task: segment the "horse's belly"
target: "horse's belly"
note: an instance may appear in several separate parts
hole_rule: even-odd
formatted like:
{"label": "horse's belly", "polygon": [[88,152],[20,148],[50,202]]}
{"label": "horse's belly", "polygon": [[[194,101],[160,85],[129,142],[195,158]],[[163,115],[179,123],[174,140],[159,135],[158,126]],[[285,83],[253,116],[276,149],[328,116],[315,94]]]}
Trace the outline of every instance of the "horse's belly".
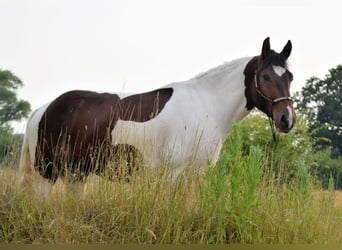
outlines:
{"label": "horse's belly", "polygon": [[217,161],[222,144],[213,131],[209,133],[204,130],[202,131],[197,128],[196,130],[186,129],[187,130],[177,129],[176,125],[171,127],[161,123],[151,121],[142,123],[119,120],[111,133],[113,145],[124,144],[128,144],[133,146],[139,150],[143,157],[144,163],[148,166],[153,168],[165,164],[169,167],[174,168],[186,166],[192,166],[197,168],[207,164],[208,160],[210,160],[214,163]]}
{"label": "horse's belly", "polygon": [[153,128],[151,122],[147,122],[141,123],[137,122],[129,121],[118,120],[114,128],[111,133],[112,141],[113,145],[123,144],[127,144],[135,147],[143,157],[144,164],[150,167],[158,167],[162,162],[163,152],[163,148],[164,148],[162,136],[157,128]]}

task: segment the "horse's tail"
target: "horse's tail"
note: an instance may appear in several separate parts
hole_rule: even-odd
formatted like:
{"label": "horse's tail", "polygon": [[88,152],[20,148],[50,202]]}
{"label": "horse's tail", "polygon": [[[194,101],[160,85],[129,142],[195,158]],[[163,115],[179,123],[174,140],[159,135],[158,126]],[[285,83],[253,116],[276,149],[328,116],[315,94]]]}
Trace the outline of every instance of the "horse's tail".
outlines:
{"label": "horse's tail", "polygon": [[34,169],[34,163],[35,159],[32,159],[32,155],[30,151],[33,148],[30,148],[30,142],[32,139],[32,135],[30,129],[32,125],[32,119],[36,112],[35,110],[28,119],[27,123],[21,151],[19,166],[20,178],[20,187],[23,188],[33,184],[29,182],[31,177],[32,179],[32,173]]}
{"label": "horse's tail", "polygon": [[32,167],[29,149],[28,136],[29,135],[25,134],[23,143],[22,147],[21,152],[19,167],[21,179],[20,178],[20,183],[21,187],[27,186],[28,178],[32,173]]}

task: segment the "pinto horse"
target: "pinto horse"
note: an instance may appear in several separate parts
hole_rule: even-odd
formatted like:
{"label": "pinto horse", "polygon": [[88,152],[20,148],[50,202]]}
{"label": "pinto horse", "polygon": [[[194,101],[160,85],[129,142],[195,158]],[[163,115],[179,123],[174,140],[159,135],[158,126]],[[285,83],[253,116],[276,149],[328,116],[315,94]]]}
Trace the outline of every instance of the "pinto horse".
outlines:
{"label": "pinto horse", "polygon": [[232,127],[232,121],[242,120],[254,106],[262,111],[272,120],[279,131],[287,133],[294,127],[296,116],[290,96],[290,84],[293,78],[292,74],[287,67],[287,61],[293,47],[289,40],[280,53],[271,50],[269,38],[265,38],[260,55],[233,60],[199,75],[189,81],[173,83],[151,92],[122,96],[114,94],[75,90],[63,94],[51,102],[34,111],[28,121],[21,154],[20,167],[23,183],[32,172],[38,172],[44,179],[43,195],[47,196],[58,177],[64,176],[66,172],[72,172],[85,177],[91,173],[98,173],[104,170],[107,162],[97,160],[101,154],[105,160],[112,148],[118,145],[129,145],[141,154],[145,165],[151,168],[158,168],[167,158],[167,166],[175,176],[190,162],[192,167],[198,169],[210,160],[214,163],[218,160],[221,148]]}

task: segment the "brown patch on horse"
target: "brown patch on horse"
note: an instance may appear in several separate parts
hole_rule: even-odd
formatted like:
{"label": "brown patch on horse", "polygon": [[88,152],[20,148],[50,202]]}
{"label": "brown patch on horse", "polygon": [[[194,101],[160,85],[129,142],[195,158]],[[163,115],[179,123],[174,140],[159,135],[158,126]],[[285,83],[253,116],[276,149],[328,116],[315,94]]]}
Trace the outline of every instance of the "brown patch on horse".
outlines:
{"label": "brown patch on horse", "polygon": [[123,98],[120,103],[120,113],[119,115],[120,119],[124,120],[140,122],[144,122],[152,119],[156,117],[162,110],[172,95],[174,89],[170,88],[161,89],[146,93],[133,95]]}
{"label": "brown patch on horse", "polygon": [[36,152],[36,162],[35,166],[43,177],[55,182],[59,175],[63,175],[68,171],[80,178],[89,174],[91,171],[100,172],[105,168],[108,156],[113,152],[111,142],[111,132],[119,119],[123,120],[139,122],[145,122],[154,118],[161,112],[173,94],[173,88],[165,88],[149,92],[130,96],[120,99],[116,94],[100,93],[88,91],[70,91],[60,96],[51,103],[43,115],[38,127],[38,140]]}

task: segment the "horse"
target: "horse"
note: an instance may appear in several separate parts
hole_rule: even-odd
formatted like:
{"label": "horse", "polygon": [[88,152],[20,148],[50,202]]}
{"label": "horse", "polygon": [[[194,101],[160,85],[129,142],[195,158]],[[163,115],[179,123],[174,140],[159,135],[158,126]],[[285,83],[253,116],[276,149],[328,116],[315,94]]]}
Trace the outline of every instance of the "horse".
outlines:
{"label": "horse", "polygon": [[44,196],[48,196],[57,179],[64,176],[69,172],[74,173],[81,181],[91,173],[97,174],[105,170],[112,149],[120,145],[125,145],[141,154],[145,166],[151,169],[158,169],[165,161],[172,176],[178,176],[188,165],[197,170],[211,161],[214,165],[219,157],[221,148],[231,129],[233,121],[240,121],[255,107],[265,113],[274,123],[279,132],[288,133],[293,127],[296,121],[296,115],[290,95],[290,85],[294,77],[288,68],[287,60],[291,53],[292,45],[290,39],[279,53],[271,49],[269,36],[263,42],[260,55],[232,60],[184,82],[175,82],[149,92],[125,95],[78,90],[69,91],[34,111],[28,119],[20,159],[21,182],[25,183],[32,173],[39,173],[43,181],[41,189]]}

